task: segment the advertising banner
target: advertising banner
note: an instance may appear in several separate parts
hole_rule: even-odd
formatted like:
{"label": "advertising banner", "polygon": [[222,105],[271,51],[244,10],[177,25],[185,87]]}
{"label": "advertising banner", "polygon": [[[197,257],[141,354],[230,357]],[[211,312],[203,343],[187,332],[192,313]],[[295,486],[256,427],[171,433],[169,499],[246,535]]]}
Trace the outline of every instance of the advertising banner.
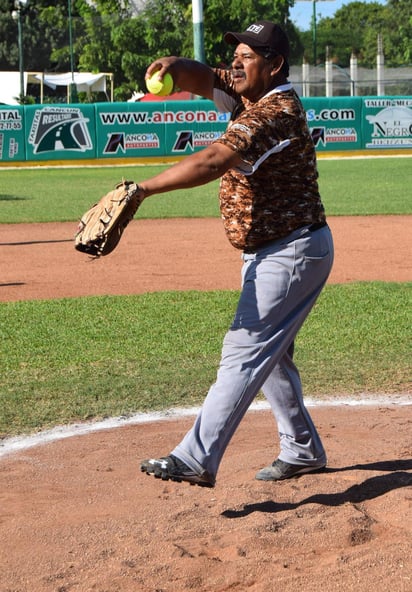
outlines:
{"label": "advertising banner", "polygon": [[371,149],[391,149],[412,148],[412,97],[364,97],[362,100],[363,107],[362,112],[362,126],[364,142],[362,148]]}
{"label": "advertising banner", "polygon": [[164,152],[165,138],[165,131],[164,126],[151,124],[154,114],[159,108],[156,103],[96,103],[96,152],[98,158],[161,156]]}
{"label": "advertising banner", "polygon": [[330,98],[321,97],[317,98],[303,98],[302,102],[307,114],[307,120],[315,145],[317,151],[357,150],[362,147],[361,125],[362,121],[361,115],[362,103],[359,98],[349,97]]}
{"label": "advertising banner", "polygon": [[140,157],[185,155],[204,148],[220,135],[226,127],[230,115],[217,112],[213,102],[206,100],[192,100],[188,101],[125,103],[112,104],[102,103],[96,105],[97,143],[97,157],[101,158],[110,157]]}
{"label": "advertising banner", "polygon": [[24,161],[26,157],[25,150],[24,112],[24,108],[19,106],[5,106],[0,106],[0,162],[7,161]]}
{"label": "advertising banner", "polygon": [[[0,162],[27,161],[56,161],[184,156],[203,149],[219,137],[227,127],[231,114],[218,112],[213,102],[205,99],[196,100],[55,105],[0,106]],[[318,152],[412,148],[412,97],[311,97],[302,99],[311,133]]]}
{"label": "advertising banner", "polygon": [[26,158],[31,161],[42,160],[64,160],[91,159],[96,157],[95,144],[95,105],[72,105],[62,106],[54,105],[30,105],[25,107],[26,129]]}

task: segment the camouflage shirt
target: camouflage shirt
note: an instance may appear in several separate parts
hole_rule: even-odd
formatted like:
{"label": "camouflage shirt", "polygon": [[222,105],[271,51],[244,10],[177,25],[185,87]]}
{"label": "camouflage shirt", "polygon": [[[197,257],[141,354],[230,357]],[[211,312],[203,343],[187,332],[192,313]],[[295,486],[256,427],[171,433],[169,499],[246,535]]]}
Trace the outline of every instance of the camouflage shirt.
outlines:
{"label": "camouflage shirt", "polygon": [[227,170],[220,181],[220,209],[227,237],[234,247],[248,251],[252,251],[263,244],[286,236],[299,227],[325,221],[324,209],[319,195],[315,149],[307,124],[304,109],[298,96],[290,84],[274,89],[254,104],[235,93],[231,80],[230,71],[215,69],[214,100],[219,110],[232,112],[232,118],[225,132],[215,142],[222,143],[241,155],[243,162],[240,168]]}

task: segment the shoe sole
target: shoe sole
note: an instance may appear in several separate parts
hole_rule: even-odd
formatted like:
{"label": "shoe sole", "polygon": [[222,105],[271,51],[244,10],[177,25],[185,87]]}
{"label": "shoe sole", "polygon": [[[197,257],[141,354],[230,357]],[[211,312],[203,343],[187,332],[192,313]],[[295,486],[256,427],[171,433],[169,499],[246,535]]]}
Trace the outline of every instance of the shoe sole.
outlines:
{"label": "shoe sole", "polygon": [[179,483],[186,482],[193,486],[196,485],[202,487],[213,488],[215,485],[207,481],[203,481],[198,477],[187,477],[183,476],[179,477],[170,475],[166,472],[157,470],[150,471],[142,467],[141,471],[145,473],[149,476],[153,475],[155,478],[160,479],[164,481],[171,481]]}
{"label": "shoe sole", "polygon": [[255,476],[256,480],[269,481],[278,481],[290,479],[299,477],[305,474],[312,473],[318,473],[322,472],[326,469],[326,465],[319,467],[305,467],[289,475],[282,476],[274,478],[268,477],[263,476],[259,477],[259,473]]}

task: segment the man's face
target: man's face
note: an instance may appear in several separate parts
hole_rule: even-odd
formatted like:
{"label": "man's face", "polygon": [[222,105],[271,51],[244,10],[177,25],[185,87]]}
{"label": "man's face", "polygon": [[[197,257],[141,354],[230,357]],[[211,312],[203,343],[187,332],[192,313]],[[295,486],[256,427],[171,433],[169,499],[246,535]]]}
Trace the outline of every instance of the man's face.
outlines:
{"label": "man's face", "polygon": [[273,87],[274,78],[282,66],[282,59],[280,56],[269,60],[258,54],[250,47],[241,43],[236,47],[232,64],[232,77],[235,91],[254,103]]}

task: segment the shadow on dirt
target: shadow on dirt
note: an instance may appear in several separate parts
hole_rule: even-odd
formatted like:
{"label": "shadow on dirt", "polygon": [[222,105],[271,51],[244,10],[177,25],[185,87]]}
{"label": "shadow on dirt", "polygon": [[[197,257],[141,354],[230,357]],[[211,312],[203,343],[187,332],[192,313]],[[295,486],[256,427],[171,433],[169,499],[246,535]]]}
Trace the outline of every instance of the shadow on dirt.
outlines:
{"label": "shadow on dirt", "polygon": [[341,492],[335,493],[321,493],[313,495],[295,503],[279,503],[272,501],[244,505],[243,509],[236,510],[226,509],[221,515],[227,518],[242,518],[254,512],[275,513],[295,509],[308,504],[318,504],[326,506],[335,507],[348,503],[356,504],[382,496],[391,491],[412,485],[412,474],[405,471],[412,469],[412,459],[393,461],[385,461],[367,464],[361,464],[337,469],[329,468],[319,476],[319,486],[323,475],[342,471],[359,470],[386,471],[386,474],[372,477]]}

